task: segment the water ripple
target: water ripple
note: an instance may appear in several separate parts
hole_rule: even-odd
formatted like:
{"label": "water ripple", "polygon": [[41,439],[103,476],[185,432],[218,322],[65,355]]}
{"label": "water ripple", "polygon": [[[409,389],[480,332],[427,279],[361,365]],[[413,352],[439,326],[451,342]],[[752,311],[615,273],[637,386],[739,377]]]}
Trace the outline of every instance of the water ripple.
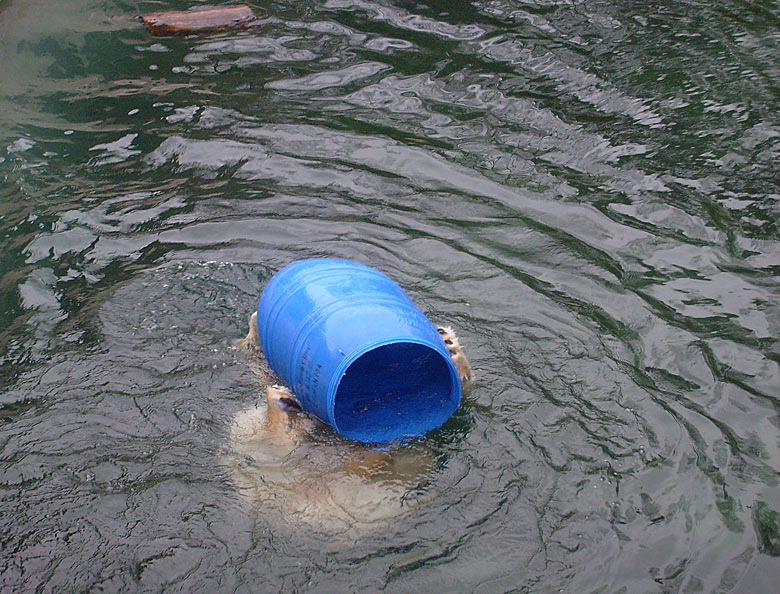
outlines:
{"label": "water ripple", "polygon": [[[776,119],[778,12],[762,2],[645,4],[551,1],[457,3],[333,0],[323,4],[277,2],[264,8],[256,29],[200,37],[151,39],[134,19],[136,7],[74,0],[34,13],[39,3],[0,3],[0,187],[0,530],[0,589],[12,591],[322,590],[455,591],[772,591],[780,529],[780,408],[778,178],[780,127]],[[258,401],[262,387],[233,345],[269,276],[294,259],[325,256],[352,258],[380,268],[399,282],[431,319],[455,325],[478,378],[450,422],[417,443],[431,463],[420,482],[379,503],[399,512],[392,523],[354,520],[340,536],[283,498],[290,495],[229,446],[231,421]],[[344,448],[332,435],[286,471],[299,477],[313,467],[338,495],[340,475],[328,465]]]}

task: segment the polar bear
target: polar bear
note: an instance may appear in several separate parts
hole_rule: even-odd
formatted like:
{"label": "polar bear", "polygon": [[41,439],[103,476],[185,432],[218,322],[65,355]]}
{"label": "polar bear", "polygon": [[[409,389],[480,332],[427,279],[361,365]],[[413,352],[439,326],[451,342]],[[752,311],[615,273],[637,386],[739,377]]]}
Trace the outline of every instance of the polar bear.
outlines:
{"label": "polar bear", "polygon": [[[282,524],[292,531],[296,527],[319,530],[329,534],[342,533],[352,536],[374,529],[422,503],[426,498],[424,486],[434,471],[434,455],[421,438],[378,446],[356,443],[337,434],[333,429],[307,414],[289,389],[279,384],[262,355],[257,332],[257,313],[250,316],[248,335],[235,344],[246,355],[250,368],[265,391],[265,400],[235,415],[230,428],[230,443],[226,459],[236,486],[250,501],[262,506],[263,513],[277,515]],[[464,387],[473,383],[472,369],[455,333],[450,327],[439,327],[438,331],[446,345]]]}

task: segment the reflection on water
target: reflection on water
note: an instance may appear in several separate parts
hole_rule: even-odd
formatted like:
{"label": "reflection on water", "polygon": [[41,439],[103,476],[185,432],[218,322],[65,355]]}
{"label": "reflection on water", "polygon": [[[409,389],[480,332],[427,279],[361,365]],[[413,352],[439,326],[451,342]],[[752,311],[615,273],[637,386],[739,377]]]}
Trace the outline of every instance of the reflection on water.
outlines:
{"label": "reflection on water", "polygon": [[[192,38],[152,39],[134,18],[139,11],[184,9],[188,2],[58,1],[0,0],[0,527],[0,585],[8,591],[258,591],[390,589],[394,591],[773,592],[780,534],[780,375],[779,160],[780,11],[768,2],[658,3],[481,0],[470,2],[336,0],[255,5],[262,24],[255,30]],[[399,282],[428,316],[456,327],[479,378],[464,405],[447,424],[420,441],[433,464],[410,490],[424,502],[344,540],[310,521],[297,522],[246,497],[225,459],[233,417],[263,396],[246,362],[232,346],[267,279],[286,263],[313,255],[350,258],[375,266]],[[345,484],[319,460],[317,488]],[[351,490],[335,496],[344,511],[354,508]],[[329,456],[329,447],[308,447],[310,456]],[[302,461],[284,470],[303,473]]]}

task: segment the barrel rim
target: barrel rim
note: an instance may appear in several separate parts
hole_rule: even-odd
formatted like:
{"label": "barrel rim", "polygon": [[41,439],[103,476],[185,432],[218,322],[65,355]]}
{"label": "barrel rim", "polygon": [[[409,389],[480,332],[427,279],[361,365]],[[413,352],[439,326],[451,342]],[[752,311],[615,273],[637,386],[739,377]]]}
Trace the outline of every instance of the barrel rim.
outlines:
{"label": "barrel rim", "polygon": [[[455,392],[457,396],[452,410],[441,423],[427,428],[425,432],[430,431],[444,424],[460,406],[462,397],[462,388],[458,372],[443,342],[440,348],[429,341],[411,336],[403,335],[401,336],[378,339],[365,344],[346,355],[335,371],[328,386],[327,399],[329,423],[336,432],[350,439],[354,439],[358,441],[367,441],[351,436],[338,427],[335,416],[335,403],[338,390],[340,384],[350,366],[363,356],[372,351],[383,347],[398,344],[415,344],[431,350],[443,358],[450,374],[450,396]],[[369,440],[370,443],[384,443],[395,439],[413,436],[401,434],[388,440]],[[420,435],[420,432],[413,435]]]}

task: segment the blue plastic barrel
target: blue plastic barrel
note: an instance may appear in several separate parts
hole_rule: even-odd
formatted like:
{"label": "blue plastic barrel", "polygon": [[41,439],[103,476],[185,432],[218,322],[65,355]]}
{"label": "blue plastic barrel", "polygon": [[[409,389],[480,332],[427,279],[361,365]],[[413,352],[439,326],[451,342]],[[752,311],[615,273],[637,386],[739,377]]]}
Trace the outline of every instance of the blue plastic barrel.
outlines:
{"label": "blue plastic barrel", "polygon": [[407,436],[420,435],[443,424],[460,405],[461,389],[458,373],[436,328],[414,304],[400,286],[383,273],[362,264],[339,259],[309,259],[292,263],[275,274],[264,289],[258,307],[258,330],[262,348],[272,370],[296,395],[304,409],[350,439],[366,442],[384,442]]}

